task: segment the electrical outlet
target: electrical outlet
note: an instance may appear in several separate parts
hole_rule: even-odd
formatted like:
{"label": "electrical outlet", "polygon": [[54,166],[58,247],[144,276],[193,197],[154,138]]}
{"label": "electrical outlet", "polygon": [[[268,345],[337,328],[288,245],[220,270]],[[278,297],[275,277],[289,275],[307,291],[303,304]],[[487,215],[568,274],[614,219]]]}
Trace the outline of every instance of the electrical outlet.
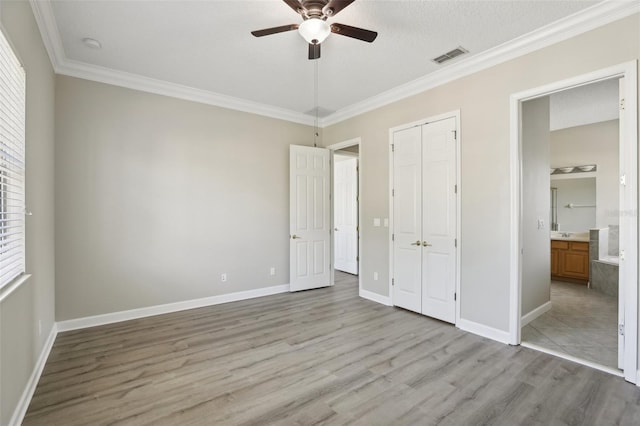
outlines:
{"label": "electrical outlet", "polygon": [[276,274],[276,270],[275,267],[271,267],[270,270],[270,275],[273,276]]}
{"label": "electrical outlet", "polygon": [[226,273],[222,273],[221,276],[221,282],[227,282],[227,275]]}
{"label": "electrical outlet", "polygon": [[373,274],[373,278],[376,282],[377,281],[379,276],[378,277],[378,272],[374,272]]}

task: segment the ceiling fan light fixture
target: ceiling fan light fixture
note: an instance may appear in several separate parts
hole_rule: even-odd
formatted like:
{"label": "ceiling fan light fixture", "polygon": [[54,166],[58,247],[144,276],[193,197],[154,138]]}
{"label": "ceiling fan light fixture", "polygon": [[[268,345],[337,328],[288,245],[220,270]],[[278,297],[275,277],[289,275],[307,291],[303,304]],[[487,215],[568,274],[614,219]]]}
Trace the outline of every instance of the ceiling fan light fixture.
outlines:
{"label": "ceiling fan light fixture", "polygon": [[300,34],[308,43],[313,44],[320,44],[327,38],[331,31],[329,24],[325,21],[319,18],[309,18],[300,24],[298,30]]}

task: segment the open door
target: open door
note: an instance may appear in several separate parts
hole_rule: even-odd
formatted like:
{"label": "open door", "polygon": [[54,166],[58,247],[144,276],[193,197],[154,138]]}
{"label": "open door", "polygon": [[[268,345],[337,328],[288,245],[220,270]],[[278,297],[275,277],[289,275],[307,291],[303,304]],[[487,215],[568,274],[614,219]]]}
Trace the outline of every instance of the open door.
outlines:
{"label": "open door", "polygon": [[290,291],[299,291],[323,287],[331,285],[330,260],[331,253],[330,218],[330,188],[331,182],[330,151],[326,149],[304,146],[290,145]]}
{"label": "open door", "polygon": [[339,155],[334,155],[334,189],[333,193],[334,211],[334,269],[356,275],[358,274],[358,158]]}

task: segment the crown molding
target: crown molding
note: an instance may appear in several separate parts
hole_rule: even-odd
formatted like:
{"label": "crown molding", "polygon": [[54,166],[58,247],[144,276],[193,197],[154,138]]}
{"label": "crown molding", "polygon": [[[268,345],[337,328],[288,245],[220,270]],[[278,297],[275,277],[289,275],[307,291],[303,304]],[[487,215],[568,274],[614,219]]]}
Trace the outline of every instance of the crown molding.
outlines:
{"label": "crown molding", "polygon": [[64,75],[156,94],[254,114],[306,125],[314,126],[314,118],[304,114],[282,108],[250,101],[213,92],[182,85],[98,66],[72,60],[67,60],[57,68],[56,73]]}
{"label": "crown molding", "polygon": [[67,58],[64,49],[51,4],[49,0],[29,0],[46,49],[55,72],[59,74],[161,95],[244,112],[311,126],[314,126],[314,118],[303,113],[234,97],[139,75],[73,60]]}
{"label": "crown molding", "polygon": [[507,61],[562,41],[615,21],[640,12],[640,3],[635,0],[607,0],[581,11],[490,49],[407,83],[394,88],[372,97],[339,110],[321,120],[321,127],[327,127],[381,107],[418,94]]}
{"label": "crown molding", "polygon": [[[567,39],[609,23],[640,12],[640,3],[634,0],[607,0],[524,35],[412,81],[346,107],[320,120],[319,126],[326,127],[439,86]],[[56,73],[176,98],[241,111],[312,126],[314,122],[314,118],[302,113],[203,90],[72,60],[67,59],[53,12],[50,0],[29,0],[46,49]]]}

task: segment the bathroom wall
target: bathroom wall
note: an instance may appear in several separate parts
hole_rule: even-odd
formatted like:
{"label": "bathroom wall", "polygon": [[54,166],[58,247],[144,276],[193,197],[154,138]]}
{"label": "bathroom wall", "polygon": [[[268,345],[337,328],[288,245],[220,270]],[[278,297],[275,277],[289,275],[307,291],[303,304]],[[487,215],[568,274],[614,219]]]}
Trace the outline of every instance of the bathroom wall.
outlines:
{"label": "bathroom wall", "polygon": [[549,156],[549,118],[549,96],[529,101],[522,104],[522,255],[523,259],[522,266],[522,297],[521,314],[524,316],[550,301],[550,257],[549,222],[550,200],[549,192],[550,176],[548,168]]}
{"label": "bathroom wall", "polygon": [[[611,120],[610,121],[568,128],[551,132],[551,167],[595,164],[599,167],[595,173],[596,179],[596,227],[600,228],[618,224],[619,208],[618,178],[619,168],[619,120]],[[571,232],[571,229],[560,228]]]}
{"label": "bathroom wall", "polygon": [[[551,180],[551,187],[557,188],[557,206],[558,230],[565,232],[585,232],[596,227],[596,177],[583,178]],[[574,205],[576,207],[568,207]]]}

